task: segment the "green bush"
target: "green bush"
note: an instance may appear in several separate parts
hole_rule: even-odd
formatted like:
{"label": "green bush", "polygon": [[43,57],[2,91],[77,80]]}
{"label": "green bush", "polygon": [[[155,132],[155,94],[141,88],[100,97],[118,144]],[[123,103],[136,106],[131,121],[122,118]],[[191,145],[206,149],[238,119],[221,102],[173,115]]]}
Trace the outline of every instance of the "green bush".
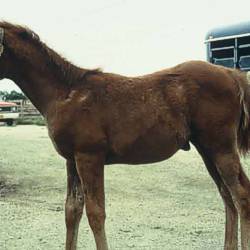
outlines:
{"label": "green bush", "polygon": [[35,116],[37,117],[24,117],[17,119],[17,124],[20,125],[32,125],[45,126],[46,124],[46,123],[43,117],[39,116]]}

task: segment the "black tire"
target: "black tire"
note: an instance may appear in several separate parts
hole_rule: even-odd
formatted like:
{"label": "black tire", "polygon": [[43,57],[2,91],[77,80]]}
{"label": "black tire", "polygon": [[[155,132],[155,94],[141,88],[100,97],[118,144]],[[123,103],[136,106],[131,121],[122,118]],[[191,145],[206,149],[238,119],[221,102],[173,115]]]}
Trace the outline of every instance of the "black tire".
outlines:
{"label": "black tire", "polygon": [[7,120],[6,122],[7,126],[12,126],[14,123],[14,121],[12,120]]}

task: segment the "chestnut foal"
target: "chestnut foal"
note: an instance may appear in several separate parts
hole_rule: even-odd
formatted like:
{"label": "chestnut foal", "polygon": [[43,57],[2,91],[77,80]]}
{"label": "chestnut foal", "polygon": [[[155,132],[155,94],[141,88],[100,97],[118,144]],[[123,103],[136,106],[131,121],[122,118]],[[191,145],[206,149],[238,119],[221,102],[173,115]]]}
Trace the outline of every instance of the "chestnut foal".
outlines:
{"label": "chestnut foal", "polygon": [[45,45],[35,33],[26,28],[0,21],[0,79],[9,78],[19,86],[46,119],[50,137],[56,149],[67,161],[67,196],[65,208],[67,233],[66,250],[76,250],[78,228],[85,204],[89,224],[94,234],[97,250],[108,250],[105,233],[104,174],[104,164],[122,163],[133,164],[158,162],[168,158],[180,149],[189,150],[191,142],[195,145],[216,185],[224,202],[226,215],[225,236],[225,250],[238,249],[238,212],[240,217],[241,233],[241,247],[245,250],[250,249],[250,183],[240,164],[239,152],[246,153],[249,148],[249,126],[250,90],[244,73],[198,61],[186,62],[175,67],[140,77],[127,77],[95,70],[82,69],[71,64]]}

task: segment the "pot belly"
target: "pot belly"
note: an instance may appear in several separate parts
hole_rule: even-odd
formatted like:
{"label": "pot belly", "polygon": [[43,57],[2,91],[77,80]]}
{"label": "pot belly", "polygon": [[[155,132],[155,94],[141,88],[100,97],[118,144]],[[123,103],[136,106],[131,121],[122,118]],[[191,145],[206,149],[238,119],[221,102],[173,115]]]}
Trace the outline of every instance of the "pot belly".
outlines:
{"label": "pot belly", "polygon": [[106,160],[106,164],[114,164],[118,163],[131,164],[140,164],[151,163],[161,161],[166,159],[170,157],[174,154],[181,148],[178,142],[176,135],[169,134],[167,135],[159,134],[156,136],[152,136],[152,134],[149,136],[141,137],[137,139],[134,143],[128,146],[120,153],[116,153],[112,151],[108,154]]}

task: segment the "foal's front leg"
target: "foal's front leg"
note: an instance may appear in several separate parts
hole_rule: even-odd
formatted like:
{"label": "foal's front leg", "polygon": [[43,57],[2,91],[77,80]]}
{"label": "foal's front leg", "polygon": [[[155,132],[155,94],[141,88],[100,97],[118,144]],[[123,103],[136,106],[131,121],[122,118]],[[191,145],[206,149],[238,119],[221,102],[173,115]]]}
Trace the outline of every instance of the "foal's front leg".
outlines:
{"label": "foal's front leg", "polygon": [[73,161],[68,160],[67,163],[67,196],[65,206],[65,218],[67,234],[66,237],[66,250],[76,250],[78,230],[80,221],[82,216],[83,209],[84,203],[83,193],[79,177],[76,168],[75,161],[71,160]]}
{"label": "foal's front leg", "polygon": [[81,181],[84,194],[86,208],[86,212],[90,226],[94,235],[97,250],[108,250],[105,232],[105,206],[104,183],[104,154],[87,153],[83,153],[77,152],[75,155],[76,164],[78,173]]}

